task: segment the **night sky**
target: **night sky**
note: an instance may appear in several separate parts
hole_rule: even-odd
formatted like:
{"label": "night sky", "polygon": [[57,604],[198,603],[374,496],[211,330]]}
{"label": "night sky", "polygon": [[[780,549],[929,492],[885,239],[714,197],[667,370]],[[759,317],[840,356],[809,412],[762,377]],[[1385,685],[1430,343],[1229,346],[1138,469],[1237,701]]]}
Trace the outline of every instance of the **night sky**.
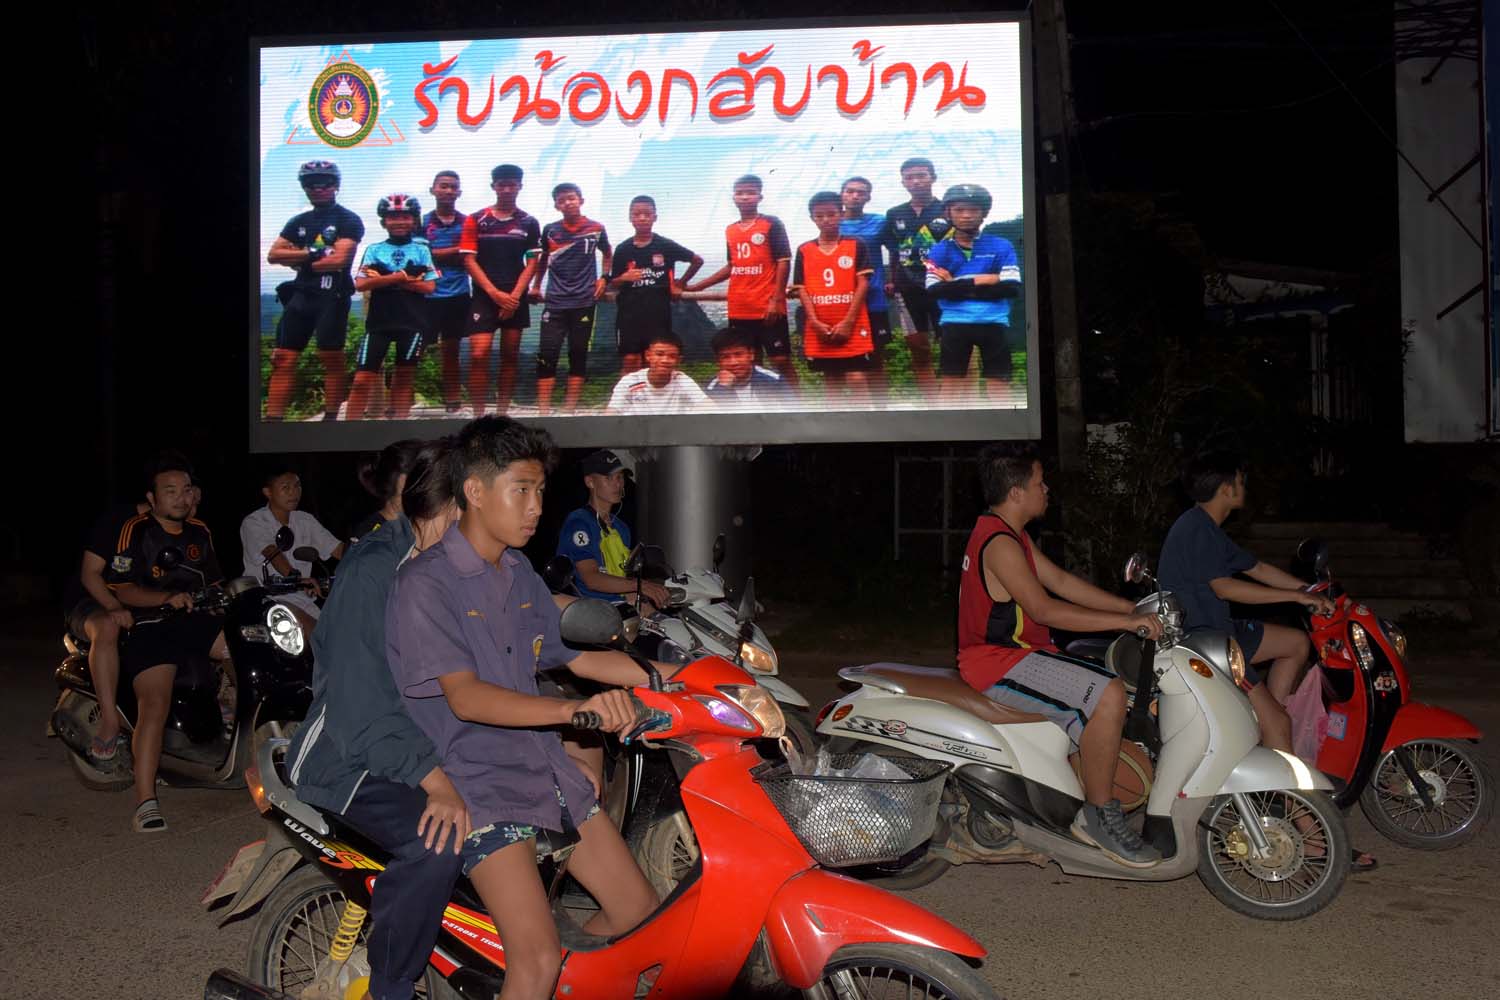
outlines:
{"label": "night sky", "polygon": [[[54,370],[71,372],[63,393],[47,392],[63,445],[43,461],[69,484],[57,513],[68,525],[81,525],[111,501],[135,495],[141,458],[165,443],[196,455],[211,489],[244,492],[247,402],[245,336],[249,267],[250,114],[249,43],[250,36],[558,26],[556,8],[438,2],[274,5],[220,12],[214,4],[175,2],[102,8],[63,27],[50,40],[57,78],[74,82],[91,128],[64,130],[77,147],[66,177],[88,195],[52,206],[75,215],[81,239],[69,248],[81,269],[47,272],[53,303],[89,306],[64,335],[40,334]],[[1306,4],[1228,1],[1211,4],[1068,3],[1078,134],[1073,163],[1076,192],[1145,192],[1193,226],[1214,256],[1395,276],[1395,153],[1380,132],[1393,130],[1391,4],[1350,0]],[[619,4],[573,3],[565,7],[577,24],[782,16],[984,11],[1015,5],[913,2],[836,8],[804,4],[749,5],[665,0],[628,17]],[[70,571],[75,562],[44,542],[18,536],[13,547],[40,572]],[[22,392],[46,391],[46,379],[20,379]],[[1352,88],[1361,110],[1328,67]],[[955,30],[955,48],[973,41]]]}

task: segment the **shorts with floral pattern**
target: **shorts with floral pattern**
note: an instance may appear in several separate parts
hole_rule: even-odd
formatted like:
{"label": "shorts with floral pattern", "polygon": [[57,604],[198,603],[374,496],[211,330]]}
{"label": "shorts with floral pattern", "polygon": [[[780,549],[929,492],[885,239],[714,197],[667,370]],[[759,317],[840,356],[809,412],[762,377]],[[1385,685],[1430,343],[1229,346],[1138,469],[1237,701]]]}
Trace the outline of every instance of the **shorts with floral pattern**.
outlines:
{"label": "shorts with floral pattern", "polygon": [[[463,873],[466,877],[490,855],[511,845],[536,838],[538,831],[536,825],[505,822],[499,822],[472,831],[463,843],[462,854]],[[562,813],[562,825],[566,830],[574,827],[567,805],[560,788],[554,787]],[[599,805],[595,803],[583,820],[586,822],[599,812]]]}

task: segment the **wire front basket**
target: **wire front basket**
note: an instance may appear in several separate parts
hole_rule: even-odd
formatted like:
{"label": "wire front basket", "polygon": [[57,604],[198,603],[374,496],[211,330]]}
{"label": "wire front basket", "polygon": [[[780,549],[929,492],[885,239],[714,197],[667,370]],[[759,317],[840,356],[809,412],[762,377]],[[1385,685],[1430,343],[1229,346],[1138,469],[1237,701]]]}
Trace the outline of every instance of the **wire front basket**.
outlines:
{"label": "wire front basket", "polygon": [[794,774],[787,764],[763,764],[753,774],[810,855],[824,867],[852,867],[892,861],[903,857],[931,838],[936,825],[942,790],[952,764],[915,757],[877,757],[877,761],[905,772],[905,777],[864,777],[850,774],[874,754],[834,754],[823,759],[838,774]]}

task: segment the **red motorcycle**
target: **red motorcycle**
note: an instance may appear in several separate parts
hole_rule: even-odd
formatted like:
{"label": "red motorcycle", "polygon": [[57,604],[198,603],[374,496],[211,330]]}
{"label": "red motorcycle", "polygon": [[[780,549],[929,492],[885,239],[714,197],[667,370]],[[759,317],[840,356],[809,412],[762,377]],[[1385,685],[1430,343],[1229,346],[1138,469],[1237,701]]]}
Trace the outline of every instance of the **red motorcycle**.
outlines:
{"label": "red motorcycle", "polygon": [[[929,799],[934,823],[946,766],[904,782],[793,775],[774,740],[785,731],[781,710],[750,676],[724,659],[707,656],[681,669],[669,685],[640,657],[652,683],[635,691],[639,722],[625,740],[636,756],[656,757],[671,784],[629,807],[650,816],[645,836],[664,835],[690,850],[657,911],[636,929],[612,939],[590,936],[573,919],[581,891],[565,889],[567,847],[556,833],[538,840],[538,857],[544,884],[549,886],[563,954],[555,998],[603,997],[693,1000],[773,991],[820,999],[890,995],[992,1000],[995,995],[969,963],[986,955],[976,940],[910,901],[821,868],[814,854],[875,850],[917,803]],[[364,918],[386,854],[335,815],[324,815],[297,801],[281,777],[283,745],[267,744],[248,783],[268,824],[267,840],[244,847],[204,896],[205,906],[234,893],[229,918],[263,901],[253,934],[249,981],[223,969],[211,976],[205,997],[362,997]],[[506,954],[496,929],[467,880],[460,878],[424,983],[430,999],[493,998],[505,982]],[[624,648],[618,613],[601,601],[576,601],[563,611],[562,633],[571,646]],[[895,832],[899,838],[925,834],[915,829]]]}
{"label": "red motorcycle", "polygon": [[1493,776],[1474,747],[1483,734],[1472,722],[1449,710],[1414,701],[1406,667],[1407,639],[1397,624],[1379,619],[1368,606],[1355,602],[1329,572],[1327,545],[1310,538],[1298,547],[1297,558],[1317,579],[1308,592],[1324,594],[1336,603],[1332,616],[1311,616],[1307,623],[1317,662],[1321,667],[1329,730],[1316,759],[1319,770],[1344,782],[1333,797],[1341,808],[1357,800],[1372,825],[1386,837],[1408,847],[1431,850],[1451,849],[1471,840],[1486,826],[1494,810]]}

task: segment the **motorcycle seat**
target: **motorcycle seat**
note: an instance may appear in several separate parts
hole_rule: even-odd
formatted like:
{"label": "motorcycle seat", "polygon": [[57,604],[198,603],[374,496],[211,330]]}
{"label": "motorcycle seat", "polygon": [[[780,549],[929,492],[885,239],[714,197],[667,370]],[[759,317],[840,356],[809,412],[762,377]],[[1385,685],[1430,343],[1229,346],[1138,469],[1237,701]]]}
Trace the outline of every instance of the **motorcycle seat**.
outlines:
{"label": "motorcycle seat", "polygon": [[1020,712],[996,703],[971,687],[961,678],[957,670],[883,663],[866,666],[863,670],[898,682],[910,696],[950,704],[993,725],[1017,724],[1048,721],[1041,714]]}

